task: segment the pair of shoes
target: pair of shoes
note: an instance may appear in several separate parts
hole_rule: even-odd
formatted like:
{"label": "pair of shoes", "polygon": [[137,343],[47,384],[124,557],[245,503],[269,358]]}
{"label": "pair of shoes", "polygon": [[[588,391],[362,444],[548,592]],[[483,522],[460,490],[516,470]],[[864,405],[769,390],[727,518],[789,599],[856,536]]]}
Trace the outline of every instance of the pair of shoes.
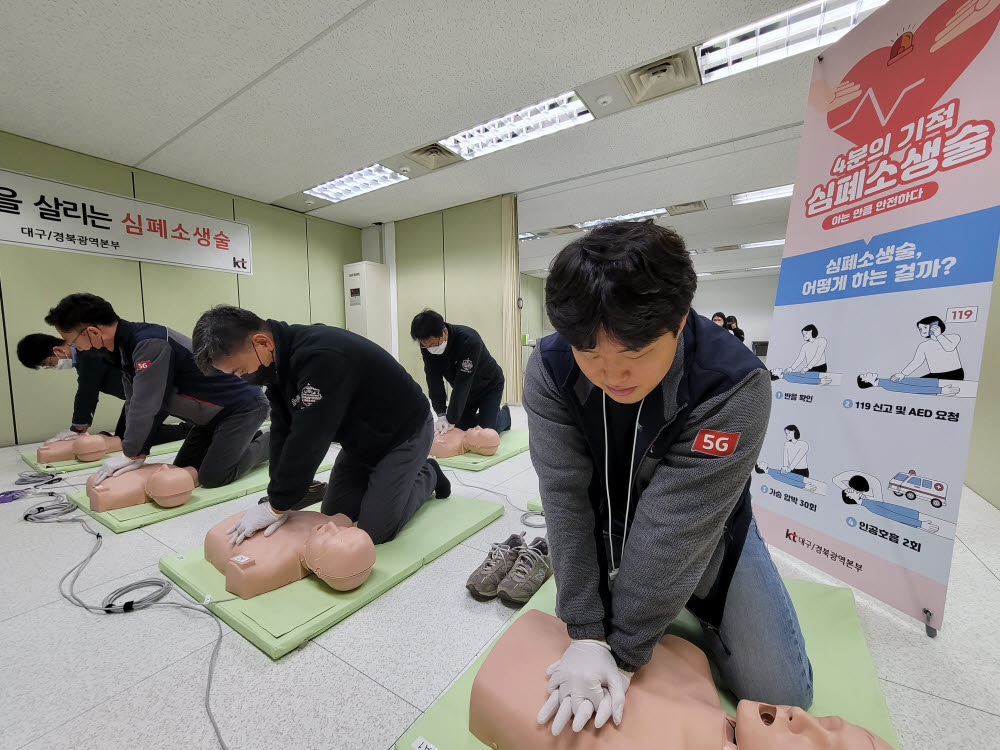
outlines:
{"label": "pair of shoes", "polygon": [[[325,495],[327,487],[327,483],[322,481],[314,480],[309,486],[302,498],[293,505],[289,510],[300,510],[322,501]],[[258,501],[258,505],[268,502],[269,498],[265,496]]]}
{"label": "pair of shoes", "polygon": [[435,474],[435,481],[436,481],[434,493],[436,498],[441,499],[445,499],[449,497],[451,493],[451,485],[437,461],[433,458],[428,458],[428,463],[430,463]]}
{"label": "pair of shoes", "polygon": [[512,425],[512,420],[510,410],[508,405],[504,405],[499,412],[496,429],[498,433],[500,433],[511,430]]}
{"label": "pair of shoes", "polygon": [[481,597],[498,597],[508,602],[523,603],[528,601],[553,572],[547,540],[541,537],[536,538],[531,544],[525,544],[523,534],[513,534],[501,543],[494,543],[482,564],[472,573],[467,582],[467,589]]}

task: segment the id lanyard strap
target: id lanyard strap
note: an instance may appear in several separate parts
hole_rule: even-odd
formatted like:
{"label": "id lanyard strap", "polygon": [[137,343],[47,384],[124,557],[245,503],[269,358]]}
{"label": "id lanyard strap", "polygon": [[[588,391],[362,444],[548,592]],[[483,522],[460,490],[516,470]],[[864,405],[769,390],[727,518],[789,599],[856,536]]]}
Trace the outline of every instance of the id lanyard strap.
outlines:
{"label": "id lanyard strap", "polygon": [[609,472],[609,440],[607,422],[607,394],[603,393],[602,403],[604,424],[605,442],[605,473],[606,495],[608,511],[608,534],[611,553],[611,564],[609,572],[609,581],[613,582],[617,575],[619,566],[623,556],[625,543],[627,538],[635,455],[635,448],[637,444],[637,437],[642,408],[645,398],[641,400],[636,419],[628,479],[627,500],[621,553],[618,557],[618,563],[615,562],[613,534],[612,529],[612,517]]}

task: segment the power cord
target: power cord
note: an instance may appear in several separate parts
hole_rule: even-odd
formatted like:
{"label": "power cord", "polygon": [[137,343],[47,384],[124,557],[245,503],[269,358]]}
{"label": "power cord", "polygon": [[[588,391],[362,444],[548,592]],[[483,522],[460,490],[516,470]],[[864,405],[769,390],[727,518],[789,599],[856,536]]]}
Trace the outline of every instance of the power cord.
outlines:
{"label": "power cord", "polygon": [[[155,606],[166,606],[185,609],[210,616],[218,627],[218,635],[211,655],[204,701],[206,711],[222,750],[229,750],[212,710],[210,700],[215,668],[224,633],[219,619],[208,609],[207,604],[200,606],[179,602],[162,601],[173,588],[171,582],[158,578],[150,578],[134,582],[121,587],[107,595],[99,606],[86,603],[76,595],[74,588],[80,575],[101,548],[103,541],[102,534],[92,529],[83,516],[66,517],[78,509],[76,505],[66,500],[63,494],[47,493],[61,499],[54,502],[37,506],[23,514],[24,521],[35,523],[79,523],[87,533],[95,537],[94,546],[84,558],[63,575],[59,582],[60,594],[73,605],[94,613],[115,614],[142,610]],[[151,588],[149,593],[139,598],[118,603],[119,599],[133,592]],[[69,577],[68,589],[63,586]]]}
{"label": "power cord", "polygon": [[531,511],[525,508],[521,508],[517,506],[509,499],[508,495],[494,488],[471,484],[461,479],[455,471],[444,471],[446,475],[450,474],[454,480],[464,487],[486,491],[503,498],[505,502],[515,510],[521,513],[520,520],[523,525],[532,528],[543,528],[547,525],[544,520],[544,513],[537,511]]}

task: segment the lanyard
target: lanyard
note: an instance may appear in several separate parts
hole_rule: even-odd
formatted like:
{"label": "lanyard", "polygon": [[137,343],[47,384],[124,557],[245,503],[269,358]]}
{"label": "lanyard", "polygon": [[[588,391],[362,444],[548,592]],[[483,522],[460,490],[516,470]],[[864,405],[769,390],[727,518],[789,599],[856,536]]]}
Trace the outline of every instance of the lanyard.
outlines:
{"label": "lanyard", "polygon": [[613,582],[617,575],[619,566],[623,556],[627,537],[635,456],[635,449],[637,442],[637,437],[642,408],[645,398],[641,399],[636,419],[628,478],[627,499],[621,553],[618,558],[618,564],[615,563],[614,544],[612,529],[612,520],[609,469],[609,440],[607,422],[607,394],[603,392],[602,403],[605,443],[605,473],[606,495],[608,511],[608,532],[611,555],[611,564],[609,572],[609,581]]}

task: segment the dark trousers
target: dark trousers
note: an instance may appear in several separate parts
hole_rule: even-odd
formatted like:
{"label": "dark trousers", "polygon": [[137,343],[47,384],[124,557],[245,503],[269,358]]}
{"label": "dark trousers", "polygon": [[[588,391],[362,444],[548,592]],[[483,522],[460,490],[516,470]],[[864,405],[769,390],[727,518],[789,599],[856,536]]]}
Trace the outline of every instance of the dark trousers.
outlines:
{"label": "dark trousers", "polygon": [[233,482],[269,458],[270,433],[266,432],[256,435],[257,431],[268,414],[269,405],[262,393],[257,399],[239,407],[205,425],[194,425],[185,439],[174,460],[174,465],[182,467],[191,466],[198,469],[200,485],[207,488],[219,487]]}
{"label": "dark trousers", "polygon": [[799,475],[808,479],[810,475],[808,467],[805,469],[791,469],[790,473]]}
{"label": "dark trousers", "polygon": [[963,381],[965,378],[964,368],[958,368],[958,369],[946,372],[936,373],[928,373],[921,378],[929,379],[954,380]]}
{"label": "dark trousers", "polygon": [[431,496],[435,488],[436,474],[427,458],[433,441],[433,420],[429,417],[415,435],[387,453],[372,466],[354,458],[343,448],[337,456],[321,508],[325,515],[344,514],[370,535],[375,545],[392,540],[416,512]]}
{"label": "dark trousers", "polygon": [[828,367],[826,363],[817,366],[809,369],[808,371],[811,372],[825,373],[828,371]]}
{"label": "dark trousers", "polygon": [[511,426],[511,422],[509,409],[505,407],[502,411],[500,407],[503,397],[503,385],[499,389],[485,393],[475,401],[467,401],[465,409],[455,426],[459,429],[466,430],[476,426],[503,432],[509,430]]}
{"label": "dark trousers", "polygon": [[[165,424],[163,420],[169,416],[165,411],[157,415],[150,445],[154,446],[177,441],[184,439],[190,430],[190,425],[186,423],[172,424]],[[123,406],[113,435],[120,438],[124,436],[126,425],[126,411]]]}

